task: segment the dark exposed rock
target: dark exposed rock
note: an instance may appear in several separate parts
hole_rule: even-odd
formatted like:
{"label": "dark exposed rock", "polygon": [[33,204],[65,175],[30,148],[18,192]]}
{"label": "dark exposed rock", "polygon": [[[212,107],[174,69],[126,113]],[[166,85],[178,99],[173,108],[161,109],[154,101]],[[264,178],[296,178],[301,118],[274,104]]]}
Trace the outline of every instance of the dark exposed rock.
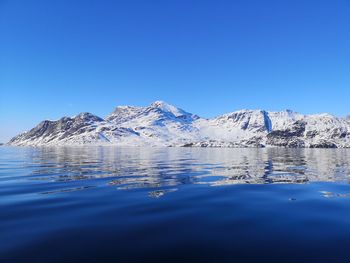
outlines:
{"label": "dark exposed rock", "polygon": [[338,148],[336,144],[335,143],[323,140],[322,141],[315,143],[310,144],[309,148]]}
{"label": "dark exposed rock", "polygon": [[305,122],[301,121],[297,121],[294,123],[288,128],[284,130],[276,130],[271,132],[266,136],[269,138],[278,137],[282,138],[299,137],[303,136],[303,135],[305,131]]}
{"label": "dark exposed rock", "polygon": [[304,136],[305,128],[305,122],[301,121],[297,121],[294,123],[288,128],[284,130],[277,130],[270,132],[267,136],[267,143],[268,145],[284,147],[296,148],[299,147],[305,147],[305,142],[300,138]]}
{"label": "dark exposed rock", "polygon": [[120,136],[133,134],[134,135],[140,136],[140,133],[135,131],[134,130],[130,128],[121,127],[117,127],[113,129],[113,131],[115,135],[119,135]]}
{"label": "dark exposed rock", "polygon": [[21,134],[11,139],[9,143],[14,143],[29,140],[34,140],[39,138],[44,141],[49,142],[55,139],[62,140],[72,136],[84,133],[91,130],[96,129],[91,126],[95,123],[101,122],[105,121],[103,119],[90,113],[82,113],[72,118],[68,117],[64,117],[56,121],[52,121],[46,120],[42,122],[38,125],[29,131]]}
{"label": "dark exposed rock", "polygon": [[329,132],[331,138],[346,138],[348,135],[349,134],[345,131],[339,128],[336,128]]}
{"label": "dark exposed rock", "polygon": [[294,148],[301,148],[305,147],[305,143],[302,139],[296,138],[284,138],[278,137],[280,138],[269,138],[267,142],[268,145],[281,147]]}
{"label": "dark exposed rock", "polygon": [[263,148],[266,146],[262,143],[263,139],[262,137],[254,137],[242,142],[243,144],[248,146],[249,147]]}
{"label": "dark exposed rock", "polygon": [[312,138],[316,137],[319,133],[317,131],[313,130],[311,131],[307,131],[305,135],[307,139],[308,138]]}
{"label": "dark exposed rock", "polygon": [[256,122],[256,118],[255,118],[251,115],[252,111],[248,112],[249,113],[240,111],[232,113],[226,117],[226,118],[234,123],[238,123],[239,124],[241,129],[244,130],[248,130],[258,132],[267,132],[271,131],[272,124],[267,112],[262,110],[258,112],[258,113],[263,121],[264,122]]}
{"label": "dark exposed rock", "polygon": [[200,147],[208,147],[210,144],[207,142],[201,142],[200,145]]}

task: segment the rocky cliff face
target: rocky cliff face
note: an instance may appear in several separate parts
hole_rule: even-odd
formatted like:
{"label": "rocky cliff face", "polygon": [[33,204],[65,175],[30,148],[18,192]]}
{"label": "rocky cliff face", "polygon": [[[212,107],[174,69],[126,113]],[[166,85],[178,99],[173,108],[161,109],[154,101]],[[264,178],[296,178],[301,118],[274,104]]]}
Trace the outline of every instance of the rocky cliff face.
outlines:
{"label": "rocky cliff face", "polygon": [[101,118],[89,113],[82,113],[74,117],[64,117],[59,120],[55,121],[51,121],[47,120],[43,121],[38,125],[29,131],[21,134],[15,137],[10,140],[9,144],[16,145],[43,145],[55,143],[59,142],[63,144],[77,141],[81,141],[82,143],[92,141],[99,141],[99,135],[96,131],[96,127],[105,121]]}
{"label": "rocky cliff face", "polygon": [[328,114],[308,115],[302,115],[289,110],[278,112],[270,112],[262,110],[242,110],[223,115],[213,119],[204,119],[161,101],[157,101],[146,107],[120,106],[104,119],[89,113],[83,113],[71,118],[65,117],[56,121],[44,121],[34,128],[11,139],[9,145],[28,146],[57,145],[81,145],[90,144],[95,145],[162,146],[213,147],[297,147],[323,148],[350,147],[350,118],[338,118]]}

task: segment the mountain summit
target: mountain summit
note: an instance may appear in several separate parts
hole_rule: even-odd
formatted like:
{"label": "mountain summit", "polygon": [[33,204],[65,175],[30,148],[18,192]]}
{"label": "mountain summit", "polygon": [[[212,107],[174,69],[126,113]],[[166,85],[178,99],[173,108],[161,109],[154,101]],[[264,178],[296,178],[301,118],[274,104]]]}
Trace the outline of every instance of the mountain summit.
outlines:
{"label": "mountain summit", "polygon": [[156,101],[148,106],[143,107],[127,106],[119,106],[104,119],[89,113],[82,113],[73,117],[64,117],[55,121],[45,120],[29,131],[12,138],[8,144],[20,146],[71,145],[106,145],[141,146],[174,146],[197,147],[262,147],[266,146],[312,148],[350,148],[350,117],[340,118],[327,114],[303,115],[289,110],[278,112],[271,112],[263,110],[241,110],[222,115],[212,119],[205,119],[162,101]]}

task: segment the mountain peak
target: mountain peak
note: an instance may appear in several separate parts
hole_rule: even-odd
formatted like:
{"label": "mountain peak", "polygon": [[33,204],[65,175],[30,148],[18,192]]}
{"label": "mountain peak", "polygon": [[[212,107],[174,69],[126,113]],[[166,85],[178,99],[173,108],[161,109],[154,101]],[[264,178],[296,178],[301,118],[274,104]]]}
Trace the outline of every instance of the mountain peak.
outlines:
{"label": "mountain peak", "polygon": [[159,108],[166,111],[171,111],[175,109],[179,109],[177,107],[160,100],[156,101],[155,101],[149,105],[151,106],[149,107],[158,108]]}
{"label": "mountain peak", "polygon": [[177,107],[167,103],[163,101],[154,101],[150,106],[150,107],[159,109],[165,112],[167,112],[171,113],[176,117],[182,116],[185,115],[191,115],[191,114]]}
{"label": "mountain peak", "polygon": [[100,122],[105,120],[91,113],[87,112],[83,112],[71,118],[74,119],[78,119],[86,121],[95,121]]}
{"label": "mountain peak", "polygon": [[166,105],[170,105],[169,104],[161,100],[156,100],[158,101],[153,101],[155,102],[151,103],[151,106],[158,107]]}

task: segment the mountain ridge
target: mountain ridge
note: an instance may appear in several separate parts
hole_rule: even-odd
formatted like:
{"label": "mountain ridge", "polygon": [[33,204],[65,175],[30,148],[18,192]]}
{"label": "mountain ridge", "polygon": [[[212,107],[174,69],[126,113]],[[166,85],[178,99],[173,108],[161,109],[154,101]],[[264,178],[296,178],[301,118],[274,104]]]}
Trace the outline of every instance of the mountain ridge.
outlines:
{"label": "mountain ridge", "polygon": [[11,145],[22,146],[99,145],[148,146],[218,147],[284,147],[307,148],[350,148],[350,117],[339,118],[327,113],[306,115],[289,110],[281,111],[251,110],[247,109],[230,112],[210,119],[200,117],[163,101],[156,101],[147,106],[118,106],[104,118],[85,112],[72,117],[63,117],[57,121],[45,120],[30,130],[14,137],[7,143]]}

